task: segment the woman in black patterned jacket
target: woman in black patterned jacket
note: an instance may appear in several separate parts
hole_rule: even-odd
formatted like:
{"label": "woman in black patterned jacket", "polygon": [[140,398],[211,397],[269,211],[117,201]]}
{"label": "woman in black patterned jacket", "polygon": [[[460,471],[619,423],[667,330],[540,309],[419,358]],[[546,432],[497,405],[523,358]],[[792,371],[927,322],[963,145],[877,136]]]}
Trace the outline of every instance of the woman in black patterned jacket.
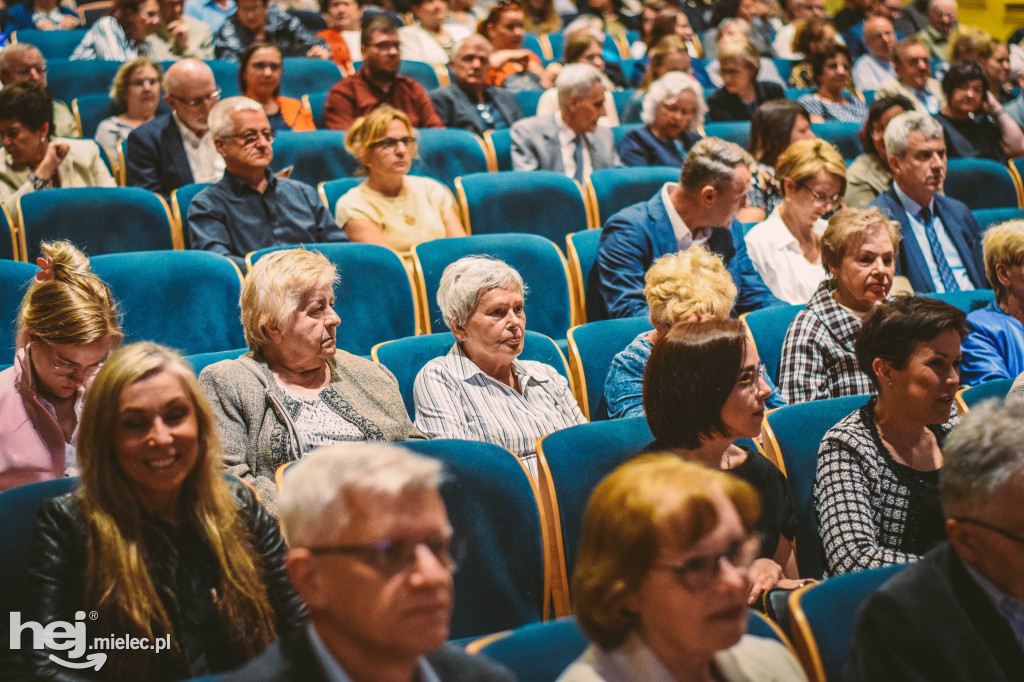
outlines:
{"label": "woman in black patterned jacket", "polygon": [[945,303],[926,297],[898,296],[879,305],[865,321],[854,348],[859,368],[872,380],[878,395],[841,421],[826,434],[820,447],[814,492],[819,525],[830,575],[912,561],[946,538],[939,496],[939,473],[943,464],[942,443],[959,418],[950,414],[955,393],[959,387],[960,346],[966,334],[965,313]]}

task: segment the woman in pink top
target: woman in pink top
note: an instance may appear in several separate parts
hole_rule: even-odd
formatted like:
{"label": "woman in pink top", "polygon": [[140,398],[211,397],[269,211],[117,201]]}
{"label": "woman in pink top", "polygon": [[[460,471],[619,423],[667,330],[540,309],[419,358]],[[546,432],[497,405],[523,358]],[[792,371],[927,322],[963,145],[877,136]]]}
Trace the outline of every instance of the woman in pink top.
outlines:
{"label": "woman in pink top", "polygon": [[40,270],[30,283],[19,311],[14,365],[0,373],[0,491],[29,483],[77,474],[74,446],[82,400],[87,386],[109,352],[118,345],[122,337],[116,305],[108,287],[91,272],[88,259],[68,241],[41,244],[42,257],[37,260]]}

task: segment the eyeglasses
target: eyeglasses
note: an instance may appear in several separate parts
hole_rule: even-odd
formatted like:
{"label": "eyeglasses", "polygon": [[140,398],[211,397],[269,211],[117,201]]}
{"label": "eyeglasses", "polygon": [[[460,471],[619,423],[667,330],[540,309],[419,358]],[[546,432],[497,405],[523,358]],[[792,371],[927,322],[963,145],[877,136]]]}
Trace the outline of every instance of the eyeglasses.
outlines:
{"label": "eyeglasses", "polygon": [[190,108],[196,108],[205,104],[212,104],[218,102],[223,90],[217,89],[203,97],[189,100],[170,93],[169,94],[170,97],[180,102]]}
{"label": "eyeglasses", "polygon": [[11,73],[19,78],[23,78],[28,76],[35,72],[39,73],[41,75],[46,75],[48,72],[48,67],[45,63],[37,66],[35,65],[12,71]]}
{"label": "eyeglasses", "polygon": [[400,144],[404,144],[407,148],[411,148],[415,143],[415,138],[411,136],[400,137],[402,138],[385,137],[371,144],[372,147],[377,147],[388,152],[395,152]]}
{"label": "eyeglasses", "polygon": [[768,379],[767,369],[763,362],[759,364],[756,370],[749,370],[742,373],[737,380],[736,385],[743,388],[752,388],[757,386],[760,381],[767,383]]}
{"label": "eyeglasses", "polygon": [[390,578],[402,573],[410,573],[416,566],[418,561],[416,549],[422,546],[426,547],[444,568],[454,572],[465,557],[466,545],[460,538],[447,537],[429,540],[415,539],[386,539],[376,543],[363,545],[328,546],[310,548],[309,552],[315,556],[336,555],[354,556],[373,568],[385,578]]}
{"label": "eyeglasses", "polygon": [[1024,537],[1019,536],[1003,529],[983,521],[966,517],[953,517],[956,522],[975,525],[986,529],[996,533],[1018,544],[1024,545]]}
{"label": "eyeglasses", "polygon": [[134,87],[148,87],[155,86],[159,81],[155,78],[143,78],[129,81],[129,86]]}
{"label": "eyeglasses", "polygon": [[830,195],[822,193],[816,191],[804,183],[801,183],[800,186],[811,194],[814,201],[815,202],[826,207],[831,207],[837,205],[842,199],[842,194]]}
{"label": "eyeglasses", "polygon": [[254,146],[262,140],[272,143],[276,137],[276,132],[272,129],[257,131],[247,131],[237,134],[221,136],[220,139],[240,139],[243,146],[248,147]]}
{"label": "eyeglasses", "polygon": [[60,357],[56,350],[51,343],[39,338],[38,341],[47,347],[51,358],[49,362],[52,367],[55,374],[60,377],[69,377],[81,374],[83,379],[87,379],[98,372],[103,362],[101,361],[85,367],[74,363],[69,362]]}
{"label": "eyeglasses", "polygon": [[711,587],[719,577],[723,566],[726,562],[737,570],[747,570],[757,557],[760,546],[760,538],[756,533],[745,538],[734,541],[725,552],[716,556],[697,557],[677,565],[654,565],[655,569],[670,571],[678,583],[685,589],[695,592],[703,591]]}

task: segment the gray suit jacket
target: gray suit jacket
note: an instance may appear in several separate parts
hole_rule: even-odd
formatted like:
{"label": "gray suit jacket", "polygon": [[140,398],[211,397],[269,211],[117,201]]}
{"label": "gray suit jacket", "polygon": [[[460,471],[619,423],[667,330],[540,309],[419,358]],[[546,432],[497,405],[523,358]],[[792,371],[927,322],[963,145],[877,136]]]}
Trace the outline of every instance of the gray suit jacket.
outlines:
{"label": "gray suit jacket", "polygon": [[[559,128],[555,114],[543,117],[531,117],[523,119],[514,124],[511,129],[511,143],[512,169],[517,171],[548,170],[565,173],[558,136]],[[592,164],[594,170],[622,165],[615,149],[613,132],[608,128],[599,126],[595,131],[585,135]]]}
{"label": "gray suit jacket", "polygon": [[[446,127],[465,129],[482,136],[489,127],[479,114],[476,105],[459,85],[454,83],[449,86],[433,90],[428,93],[436,111]],[[496,107],[502,116],[510,126],[522,117],[520,105],[514,95],[498,87],[488,86],[485,91],[485,98]]]}

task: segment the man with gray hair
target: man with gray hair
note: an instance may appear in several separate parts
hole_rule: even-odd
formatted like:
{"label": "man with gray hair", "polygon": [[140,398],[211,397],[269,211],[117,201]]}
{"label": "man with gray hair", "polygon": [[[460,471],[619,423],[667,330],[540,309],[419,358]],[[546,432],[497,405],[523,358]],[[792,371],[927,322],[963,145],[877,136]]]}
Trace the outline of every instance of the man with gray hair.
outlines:
{"label": "man with gray hair", "polygon": [[905,96],[913,103],[918,111],[935,116],[945,104],[945,97],[938,81],[931,76],[931,62],[928,49],[917,36],[909,36],[898,42],[893,53],[893,66],[897,77],[884,83],[876,91],[876,99],[897,95]]}
{"label": "man with gray hair", "polygon": [[449,66],[453,81],[451,85],[433,90],[428,94],[438,115],[446,127],[465,129],[482,136],[487,130],[508,128],[522,117],[521,107],[514,95],[502,88],[488,85],[487,81],[493,49],[489,41],[477,32],[457,42]]}
{"label": "man with gray hair", "polygon": [[549,116],[535,116],[518,121],[511,128],[511,150],[513,171],[549,170],[564,174],[582,185],[593,170],[620,165],[611,129],[598,125],[598,119],[604,115],[605,89],[599,71],[591,65],[578,63],[566,66],[555,81],[558,94],[559,111]]}
{"label": "man with gray hair", "polygon": [[940,493],[948,540],[899,573],[869,597],[860,611],[849,651],[844,678],[850,682],[884,682],[967,681],[1005,682],[1020,680],[1024,666],[1024,447],[1024,403],[1008,401],[1003,406],[993,401],[974,408],[944,442]]}
{"label": "man with gray hair", "polygon": [[903,239],[897,262],[897,273],[907,276],[915,292],[943,292],[987,288],[980,227],[966,205],[941,193],[946,175],[946,154],[944,133],[939,123],[926,114],[914,111],[901,114],[888,123],[885,133],[885,147],[893,178],[893,184],[868,205],[879,208],[891,218],[900,223]]}
{"label": "man with gray hair", "polygon": [[928,25],[921,29],[916,35],[928,49],[932,59],[944,62],[950,60],[949,49],[949,41],[952,32],[957,25],[957,5],[956,0],[929,0],[927,7],[926,17]]}
{"label": "man with gray hair", "polygon": [[[46,61],[39,49],[33,45],[19,42],[5,48],[0,54],[0,82],[5,87],[17,82],[27,81],[47,86],[47,66]],[[81,137],[74,118],[66,103],[53,98],[53,135],[59,137],[69,137],[76,138]]]}
{"label": "man with gray hair", "polygon": [[322,242],[345,241],[346,237],[313,188],[301,182],[275,177],[268,169],[273,157],[272,143],[275,135],[261,104],[247,97],[231,97],[220,102],[210,111],[209,124],[217,151],[223,157],[226,168],[222,179],[199,193],[191,203],[188,214],[191,248],[219,253],[231,259],[244,271],[244,257],[249,252],[272,246]]}
{"label": "man with gray hair", "polygon": [[667,184],[649,200],[625,208],[607,219],[602,232],[597,261],[600,294],[608,317],[631,317],[648,313],[644,290],[644,275],[655,260],[665,254],[684,250],[697,242],[720,256],[726,264],[738,290],[736,309],[741,312],[783,303],[770,292],[754,268],[747,254],[742,225],[734,217],[746,204],[746,197],[751,185],[752,157],[738,145],[716,138],[705,138],[691,148],[683,163],[679,182]]}
{"label": "man with gray hair", "polygon": [[441,464],[395,445],[363,443],[318,449],[290,468],[283,480],[279,503],[281,528],[289,548],[284,568],[309,610],[308,628],[283,639],[226,680],[241,682],[328,682],[344,680],[354,682],[514,682],[513,674],[482,656],[471,656],[446,643],[453,600],[453,572],[458,557],[452,548],[452,531],[439,490]]}

